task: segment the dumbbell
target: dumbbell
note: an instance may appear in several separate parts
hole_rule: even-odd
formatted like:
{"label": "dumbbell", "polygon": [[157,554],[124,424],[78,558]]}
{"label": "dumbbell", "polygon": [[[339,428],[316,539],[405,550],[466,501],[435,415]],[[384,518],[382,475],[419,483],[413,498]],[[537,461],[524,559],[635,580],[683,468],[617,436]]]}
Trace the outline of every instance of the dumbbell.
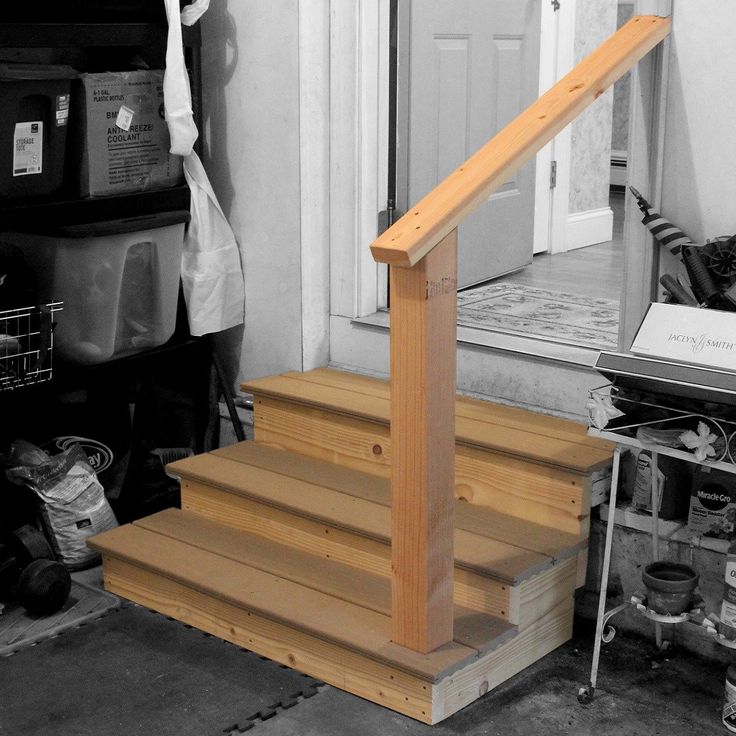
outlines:
{"label": "dumbbell", "polygon": [[28,524],[15,530],[0,547],[0,597],[15,593],[15,597],[28,612],[37,615],[48,615],[59,610],[67,600],[71,587],[71,578],[69,572],[64,565],[54,560],[54,555],[47,541],[41,532]]}

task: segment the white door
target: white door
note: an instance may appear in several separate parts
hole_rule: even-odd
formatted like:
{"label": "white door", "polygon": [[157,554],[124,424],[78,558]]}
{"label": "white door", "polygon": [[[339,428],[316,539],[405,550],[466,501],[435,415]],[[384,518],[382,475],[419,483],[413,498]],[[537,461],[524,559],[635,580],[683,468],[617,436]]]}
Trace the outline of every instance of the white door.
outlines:
{"label": "white door", "polygon": [[[452,2],[421,0],[399,0],[399,128],[397,146],[399,206],[405,210],[423,196],[538,97],[540,0],[459,0]],[[532,258],[534,219],[534,164],[533,159],[460,226],[458,246],[458,288],[485,281],[529,264]]]}

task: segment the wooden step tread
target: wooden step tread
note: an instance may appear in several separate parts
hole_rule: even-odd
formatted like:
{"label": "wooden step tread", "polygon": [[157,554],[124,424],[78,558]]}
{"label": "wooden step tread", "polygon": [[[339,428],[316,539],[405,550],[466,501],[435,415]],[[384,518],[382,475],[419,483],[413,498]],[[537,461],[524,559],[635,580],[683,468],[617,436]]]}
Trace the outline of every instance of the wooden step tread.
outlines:
{"label": "wooden step tread", "polygon": [[[515,627],[497,618],[458,608],[456,614],[456,640],[426,655],[418,654],[390,642],[390,616],[310,587],[308,577],[301,584],[251,565],[240,558],[246,545],[255,548],[263,542],[258,537],[240,538],[241,533],[193,516],[174,511],[114,529],[89,539],[90,546],[109,558],[117,559],[169,579],[243,610],[355,652],[434,683],[514,637]],[[268,543],[268,549],[253,553],[266,568],[265,560],[279,555]],[[314,557],[300,552],[302,557],[297,566],[306,569],[314,562]],[[351,574],[359,580],[363,574],[352,570]]]}
{"label": "wooden step tread", "polygon": [[[387,481],[368,474],[279,450],[259,443],[243,442],[214,452],[175,462],[169,468],[178,475],[223,489],[371,538],[386,544],[390,543],[390,489]],[[500,514],[492,510],[457,501],[455,505],[455,558],[458,566],[513,585],[547,568],[559,560],[576,554],[586,542],[570,534]]]}
{"label": "wooden step tread", "polygon": [[[612,443],[587,436],[587,429],[584,424],[461,396],[456,401],[456,435],[458,443],[489,449],[586,474],[610,464],[613,448]],[[242,390],[262,396],[280,399],[317,407],[386,425],[390,422],[390,386],[386,381],[329,369],[319,369],[305,373],[291,372],[280,375],[257,379],[242,384]]]}

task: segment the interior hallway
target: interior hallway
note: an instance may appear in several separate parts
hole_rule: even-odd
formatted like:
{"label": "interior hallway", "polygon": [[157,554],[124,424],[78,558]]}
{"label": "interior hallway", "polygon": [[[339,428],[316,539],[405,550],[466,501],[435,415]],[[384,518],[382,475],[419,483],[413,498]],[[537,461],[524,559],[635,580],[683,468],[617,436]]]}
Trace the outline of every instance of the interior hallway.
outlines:
{"label": "interior hallway", "polygon": [[545,253],[535,255],[531,265],[517,272],[504,277],[498,281],[563,292],[616,300],[620,298],[623,282],[623,258],[624,254],[623,233],[625,196],[623,191],[611,191],[610,204],[614,214],[613,225],[613,237],[611,241],[553,255]]}

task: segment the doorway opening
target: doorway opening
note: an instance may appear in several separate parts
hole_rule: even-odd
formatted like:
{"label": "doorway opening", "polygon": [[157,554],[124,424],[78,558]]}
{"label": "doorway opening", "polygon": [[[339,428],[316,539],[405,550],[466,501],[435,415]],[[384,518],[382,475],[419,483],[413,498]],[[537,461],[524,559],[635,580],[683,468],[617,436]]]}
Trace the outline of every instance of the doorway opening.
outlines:
{"label": "doorway opening", "polygon": [[[534,184],[510,182],[501,191],[496,211],[475,229],[476,243],[459,243],[458,325],[471,340],[474,331],[526,337],[591,350],[618,348],[620,302],[623,284],[624,237],[624,187],[612,187],[608,203],[599,201],[608,194],[613,146],[620,160],[620,143],[600,137],[600,128],[593,124],[590,136],[572,136],[572,157],[604,159],[595,186],[603,193],[593,207],[608,217],[608,239],[590,238],[584,246],[567,251],[567,243],[551,242],[550,251],[532,255],[533,243],[528,231],[520,238],[521,225],[535,219]],[[416,17],[409,18],[414,11],[411,0],[392,0],[399,32],[392,33],[399,62],[394,89],[399,91],[397,120],[390,125],[398,131],[395,166],[397,190],[389,205],[396,201],[400,209],[427,191],[474,150],[468,150],[474,102],[469,93],[456,100],[457,88],[474,90],[471,49],[480,45],[467,31],[454,27],[440,12],[421,19],[422,5],[417,5]],[[489,33],[495,51],[493,74],[517,74],[515,85],[507,85],[482,113],[495,116],[490,128],[525,107],[518,90],[538,84],[537,70],[529,71],[535,62],[539,68],[540,37],[527,33],[541,18],[532,14],[537,3],[530,3],[525,16],[522,3],[516,5],[524,32]],[[600,34],[603,39],[625,20],[632,3],[625,3],[624,12],[608,9],[607,26],[601,25]],[[423,53],[421,78],[417,79],[410,70],[415,53]],[[449,101],[462,111],[461,120],[445,111]],[[588,28],[599,19],[577,18],[576,26]],[[415,35],[418,26],[431,36],[432,45]],[[470,252],[479,260],[463,269],[462,260]],[[516,211],[503,213],[498,205],[506,207],[516,200]],[[440,99],[431,106],[425,101],[434,93]],[[592,206],[577,207],[570,201],[570,211],[577,212]],[[567,206],[568,186],[559,195]],[[608,99],[608,124],[611,128],[611,103]],[[533,164],[524,176],[535,178]],[[537,44],[534,54],[522,47]],[[428,153],[427,141],[435,145],[435,151]],[[629,92],[616,90],[617,100]],[[578,14],[588,11],[578,3]],[[436,88],[424,82],[431,77]],[[546,176],[546,171],[536,171],[536,176]],[[482,335],[478,342],[489,344]]]}

